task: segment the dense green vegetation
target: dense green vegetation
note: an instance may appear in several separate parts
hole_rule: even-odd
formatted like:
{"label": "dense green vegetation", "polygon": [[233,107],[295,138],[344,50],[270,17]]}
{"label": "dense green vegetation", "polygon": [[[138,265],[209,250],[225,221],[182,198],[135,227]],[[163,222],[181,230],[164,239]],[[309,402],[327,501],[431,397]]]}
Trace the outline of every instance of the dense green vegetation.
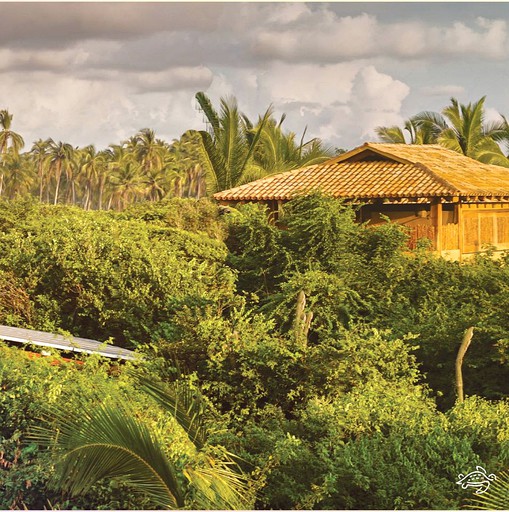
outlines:
{"label": "dense green vegetation", "polygon": [[[262,207],[247,204],[223,216],[209,200],[176,199],[132,205],[123,211],[87,211],[71,206],[52,206],[33,200],[0,203],[0,323],[63,332],[105,340],[142,352],[145,360],[121,365],[88,356],[81,365],[65,362],[58,357],[33,358],[20,348],[0,347],[0,505],[4,508],[78,508],[131,509],[170,506],[153,485],[107,466],[99,453],[86,482],[65,456],[77,442],[83,449],[84,430],[107,424],[109,442],[140,447],[138,453],[152,456],[174,484],[177,505],[190,508],[239,507],[223,484],[203,485],[202,473],[216,483],[222,466],[233,486],[242,487],[243,505],[250,508],[383,509],[458,509],[472,494],[456,484],[457,476],[481,465],[494,474],[509,467],[508,343],[509,258],[483,255],[462,264],[437,258],[423,247],[408,252],[404,228],[388,223],[375,228],[355,223],[353,209],[336,200],[314,194],[289,202],[278,226],[273,225]],[[466,327],[474,326],[474,337],[464,362],[465,402],[456,402],[453,364]],[[188,389],[188,395],[168,401],[161,389]],[[176,419],[169,406],[199,400],[203,407],[186,406]],[[194,433],[197,425],[207,427],[204,440]]]}

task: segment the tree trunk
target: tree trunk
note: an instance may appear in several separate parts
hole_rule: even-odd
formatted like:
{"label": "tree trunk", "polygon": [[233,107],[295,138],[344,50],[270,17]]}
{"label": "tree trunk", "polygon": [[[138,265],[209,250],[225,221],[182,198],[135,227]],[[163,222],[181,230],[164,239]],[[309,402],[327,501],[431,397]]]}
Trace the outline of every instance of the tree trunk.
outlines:
{"label": "tree trunk", "polygon": [[473,331],[474,327],[470,327],[465,331],[464,336],[457,355],[456,362],[456,384],[458,400],[461,404],[464,400],[463,380],[462,373],[462,365],[463,359],[469,347],[471,340],[473,336]]}
{"label": "tree trunk", "polygon": [[302,290],[298,293],[297,300],[296,311],[294,323],[295,342],[302,348],[306,348],[308,334],[313,316],[312,312],[305,313],[306,299],[304,291]]}
{"label": "tree trunk", "polygon": [[55,176],[56,184],[54,200],[54,205],[56,205],[58,201],[59,190],[61,178],[62,169],[61,168],[61,163],[59,162],[58,161],[57,166],[55,172]]}

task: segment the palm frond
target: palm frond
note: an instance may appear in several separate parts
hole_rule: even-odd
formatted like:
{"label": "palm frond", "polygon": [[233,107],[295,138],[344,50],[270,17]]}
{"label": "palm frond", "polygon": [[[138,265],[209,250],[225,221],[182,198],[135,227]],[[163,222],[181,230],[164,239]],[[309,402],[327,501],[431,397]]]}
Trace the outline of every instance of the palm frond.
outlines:
{"label": "palm frond", "polygon": [[[67,407],[52,408],[51,414],[58,426],[58,432],[52,426],[53,422],[35,428],[30,436],[32,440],[44,446],[54,447],[58,456],[55,475],[51,482],[54,487],[68,491],[73,495],[83,494],[99,481],[105,478],[119,478],[131,486],[133,490],[150,498],[155,505],[165,508],[178,508],[183,506],[184,500],[174,465],[166,456],[159,442],[144,424],[135,417],[132,412],[119,405],[114,407],[102,403],[90,409],[90,404],[84,404],[79,415],[70,416]],[[71,410],[80,411],[79,407]]]}
{"label": "palm frond", "polygon": [[501,116],[502,120],[498,121],[493,121],[485,123],[483,131],[484,135],[490,137],[496,141],[503,141],[507,140],[508,136],[508,127],[507,122],[503,116]]}
{"label": "palm frond", "polygon": [[197,146],[201,161],[204,167],[205,173],[205,178],[208,192],[213,193],[223,189],[221,177],[217,171],[224,167],[221,157],[215,146],[211,136],[208,132],[203,131],[199,131],[200,138],[198,146]]}
{"label": "palm frond", "polygon": [[146,393],[152,397],[162,408],[170,413],[184,430],[197,449],[201,450],[205,445],[207,437],[207,432],[203,422],[206,407],[198,392],[190,388],[186,383],[177,382],[165,385],[161,383],[157,383],[148,377],[136,373],[132,373],[133,377]]}
{"label": "palm frond", "polygon": [[189,467],[185,469],[184,473],[191,484],[193,491],[192,504],[198,509],[239,510],[251,509],[253,505],[253,493],[247,484],[245,477],[236,471],[237,465],[230,460],[225,461],[206,456],[198,467],[193,468]]}
{"label": "palm frond", "polygon": [[273,110],[271,105],[269,106],[263,116],[259,120],[256,131],[252,140],[250,144],[246,155],[243,163],[241,167],[242,171],[241,174],[243,174],[252,156],[260,138],[265,125],[269,120],[272,115]]}
{"label": "palm frond", "polygon": [[463,153],[463,149],[458,139],[456,132],[453,128],[448,128],[443,130],[437,140],[440,145],[448,149],[450,149],[459,153]]}
{"label": "palm frond", "polygon": [[220,123],[218,115],[216,111],[213,107],[211,102],[207,95],[203,92],[199,92],[194,96],[206,117],[208,121],[211,125],[215,136],[220,132]]}
{"label": "palm frond", "polygon": [[499,146],[491,137],[485,137],[480,140],[475,149],[475,153],[474,157],[481,162],[505,167],[509,167],[509,159],[504,155]]}
{"label": "palm frond", "polygon": [[442,114],[436,112],[430,111],[423,111],[411,117],[410,120],[416,127],[422,130],[426,130],[435,141],[441,132],[449,127],[446,120]]}
{"label": "palm frond", "polygon": [[406,142],[403,132],[400,127],[396,126],[386,127],[380,126],[375,128],[375,132],[381,141],[387,143],[392,143],[405,144]]}
{"label": "palm frond", "polygon": [[239,180],[238,184],[241,185],[260,179],[270,174],[264,168],[259,165],[253,163],[246,168],[244,173],[241,179]]}

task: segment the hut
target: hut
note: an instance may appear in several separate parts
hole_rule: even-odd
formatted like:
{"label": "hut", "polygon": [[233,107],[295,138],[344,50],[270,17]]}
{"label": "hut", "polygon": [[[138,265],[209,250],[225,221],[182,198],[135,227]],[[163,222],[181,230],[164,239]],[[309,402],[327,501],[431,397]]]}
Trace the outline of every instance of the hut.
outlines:
{"label": "hut", "polygon": [[220,204],[229,205],[248,202],[260,202],[268,205],[271,210],[278,212],[284,203],[297,195],[317,190],[360,206],[358,216],[360,221],[375,224],[382,222],[384,216],[409,228],[410,232],[409,246],[413,247],[418,239],[425,237],[431,240],[433,250],[445,257],[458,260],[481,251],[491,249],[498,251],[509,249],[509,168],[482,163],[437,145],[418,145],[367,143],[323,163],[269,176],[234,188],[216,193],[214,197]]}

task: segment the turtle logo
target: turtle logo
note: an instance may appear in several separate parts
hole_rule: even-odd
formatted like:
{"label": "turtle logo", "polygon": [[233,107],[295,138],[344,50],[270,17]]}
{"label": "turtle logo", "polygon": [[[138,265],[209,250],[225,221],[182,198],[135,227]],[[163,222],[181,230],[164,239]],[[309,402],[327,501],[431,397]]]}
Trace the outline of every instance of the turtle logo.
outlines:
{"label": "turtle logo", "polygon": [[471,472],[466,475],[460,474],[458,476],[458,480],[456,483],[464,489],[471,487],[476,488],[475,494],[481,494],[487,491],[492,481],[496,479],[496,477],[493,473],[488,475],[485,469],[480,466],[476,466],[476,470]]}

